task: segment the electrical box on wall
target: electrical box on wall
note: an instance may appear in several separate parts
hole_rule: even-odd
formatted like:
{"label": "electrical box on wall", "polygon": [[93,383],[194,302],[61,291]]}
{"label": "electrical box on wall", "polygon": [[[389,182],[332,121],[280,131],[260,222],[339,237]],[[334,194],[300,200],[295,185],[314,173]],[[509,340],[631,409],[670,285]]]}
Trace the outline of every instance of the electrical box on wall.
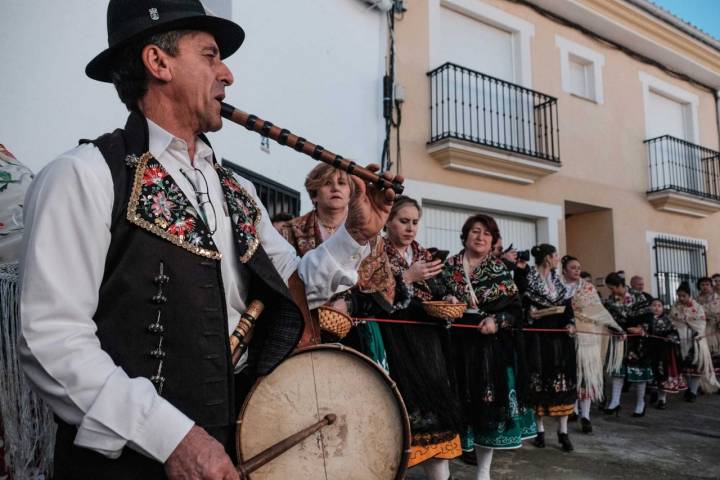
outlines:
{"label": "electrical box on wall", "polygon": [[383,12],[386,12],[393,8],[394,4],[393,0],[363,0],[364,2],[369,4],[374,7]]}

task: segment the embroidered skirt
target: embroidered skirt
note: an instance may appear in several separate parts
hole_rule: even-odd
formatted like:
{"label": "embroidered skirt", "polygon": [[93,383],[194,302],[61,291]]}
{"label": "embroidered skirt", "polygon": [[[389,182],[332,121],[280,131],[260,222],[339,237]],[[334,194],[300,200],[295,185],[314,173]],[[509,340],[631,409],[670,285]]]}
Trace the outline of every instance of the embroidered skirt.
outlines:
{"label": "embroidered skirt", "polygon": [[511,412],[511,420],[507,422],[500,422],[492,429],[473,432],[473,440],[474,444],[485,448],[498,449],[512,449],[521,447],[523,440],[535,437],[537,433],[534,415],[532,410],[519,408],[516,397],[515,382],[515,376],[512,369],[508,367],[507,371],[509,392],[508,400]]}

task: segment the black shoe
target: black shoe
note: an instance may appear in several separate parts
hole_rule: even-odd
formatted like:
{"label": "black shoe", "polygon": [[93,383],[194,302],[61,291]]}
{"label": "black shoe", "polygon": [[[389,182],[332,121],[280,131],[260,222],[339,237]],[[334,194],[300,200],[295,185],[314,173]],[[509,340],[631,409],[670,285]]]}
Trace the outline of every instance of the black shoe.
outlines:
{"label": "black shoe", "polygon": [[656,405],[656,408],[660,410],[664,410],[667,408],[667,404],[666,401],[660,400],[659,400]]}
{"label": "black shoe", "polygon": [[621,408],[621,405],[617,405],[617,406],[611,409],[610,408],[606,408],[604,409],[604,413],[610,415],[614,414],[619,417],[620,412]]}
{"label": "black shoe", "polygon": [[688,403],[693,403],[695,402],[697,398],[697,394],[692,393],[690,390],[686,390],[684,396],[685,401],[690,402]]}
{"label": "black shoe", "polygon": [[572,414],[568,416],[568,421],[571,422],[575,422],[577,421],[579,417],[577,413],[573,412]]}
{"label": "black shoe", "polygon": [[545,439],[544,432],[538,432],[536,438],[535,436],[534,443],[535,447],[540,448],[545,448],[546,444],[545,443]]}
{"label": "black shoe", "polygon": [[632,417],[639,418],[644,417],[646,412],[647,404],[645,404],[642,410],[642,412],[638,413],[637,412],[633,412]]}
{"label": "black shoe", "polygon": [[570,452],[574,450],[574,448],[571,442],[567,433],[562,433],[558,432],[558,440],[562,447],[562,451]]}
{"label": "black shoe", "polygon": [[463,451],[461,456],[460,458],[465,464],[476,466],[477,464],[477,458],[474,451]]}
{"label": "black shoe", "polygon": [[593,430],[591,422],[589,419],[582,417],[580,418],[581,424],[582,432],[586,434],[592,433]]}

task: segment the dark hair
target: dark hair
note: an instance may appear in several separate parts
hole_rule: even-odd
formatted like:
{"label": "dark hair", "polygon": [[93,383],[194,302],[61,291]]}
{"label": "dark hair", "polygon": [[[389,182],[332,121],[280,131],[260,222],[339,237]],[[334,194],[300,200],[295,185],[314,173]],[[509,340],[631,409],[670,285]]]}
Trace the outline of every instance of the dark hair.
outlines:
{"label": "dark hair", "polygon": [[662,298],[656,297],[655,297],[650,300],[650,304],[655,303],[653,302],[658,302],[662,305],[664,306],[664,302]]}
{"label": "dark hair", "polygon": [[712,275],[712,278],[719,277],[720,277],[720,273],[716,273]]}
{"label": "dark hair", "polygon": [[570,255],[566,255],[562,257],[561,261],[562,269],[565,270],[568,264],[572,261],[580,261],[575,257]]}
{"label": "dark hair", "polygon": [[552,245],[548,244],[540,244],[533,247],[530,251],[535,260],[536,265],[541,265],[544,261],[547,256],[551,255],[558,250]]}
{"label": "dark hair", "polygon": [[418,201],[408,196],[403,195],[395,196],[394,202],[389,215],[388,221],[392,220],[397,214],[400,209],[407,206],[414,206],[418,211],[419,216],[422,217],[422,209]]}
{"label": "dark hair", "polygon": [[706,276],[702,276],[704,277],[701,277],[697,280],[696,285],[696,286],[699,291],[701,287],[700,287],[702,283],[709,283],[711,286],[712,288],[713,284],[712,278]]}
{"label": "dark hair", "polygon": [[612,272],[606,276],[605,280],[605,284],[609,286],[615,286],[613,287],[621,286],[625,286],[625,281],[624,277],[617,272]]}
{"label": "dark hair", "polygon": [[676,293],[684,292],[688,295],[691,295],[691,291],[690,284],[686,281],[682,281],[684,282],[681,282],[676,291]]}
{"label": "dark hair", "polygon": [[476,223],[480,223],[485,229],[489,231],[492,237],[492,241],[491,245],[495,245],[500,235],[499,229],[495,220],[491,216],[483,214],[477,214],[469,217],[465,222],[462,228],[460,238],[464,247],[464,245],[470,232]]}
{"label": "dark hair", "polygon": [[274,215],[271,219],[271,223],[288,221],[293,219],[294,218],[291,214],[284,212],[279,212]]}
{"label": "dark hair", "polygon": [[176,30],[155,34],[133,42],[120,50],[113,57],[110,75],[121,101],[125,104],[129,111],[139,111],[138,102],[147,94],[148,80],[147,73],[141,57],[142,51],[146,46],[151,44],[156,45],[167,54],[174,57],[178,54],[178,42],[184,36],[192,32],[188,30]]}
{"label": "dark hair", "polygon": [[582,278],[587,280],[588,279],[592,279],[592,274],[591,276],[590,272],[585,271],[581,271],[580,276]]}

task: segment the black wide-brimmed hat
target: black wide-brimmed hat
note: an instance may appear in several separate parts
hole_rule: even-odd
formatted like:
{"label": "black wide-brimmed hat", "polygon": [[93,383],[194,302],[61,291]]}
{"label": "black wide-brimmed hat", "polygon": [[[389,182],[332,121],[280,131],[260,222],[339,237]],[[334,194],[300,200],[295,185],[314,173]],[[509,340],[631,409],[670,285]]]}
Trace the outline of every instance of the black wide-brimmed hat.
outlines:
{"label": "black wide-brimmed hat", "polygon": [[221,58],[226,58],[235,52],[241,45],[244,39],[244,31],[239,25],[224,18],[208,15],[199,0],[110,0],[107,13],[108,48],[95,57],[86,67],[86,74],[93,79],[105,82],[111,82],[110,71],[114,54],[123,47],[134,41],[153,34],[176,30],[195,30],[206,31],[214,36],[219,48]]}

